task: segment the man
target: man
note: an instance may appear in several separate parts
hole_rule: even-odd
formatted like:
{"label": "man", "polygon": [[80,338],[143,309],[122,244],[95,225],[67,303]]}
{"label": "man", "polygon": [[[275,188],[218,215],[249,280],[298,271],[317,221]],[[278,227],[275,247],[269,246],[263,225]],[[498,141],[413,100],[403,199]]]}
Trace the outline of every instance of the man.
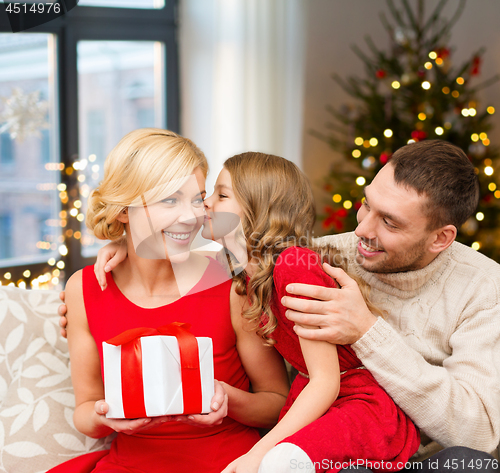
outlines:
{"label": "man", "polygon": [[[290,294],[310,297],[314,300],[283,297],[288,318],[296,323],[318,326],[319,330],[309,330],[295,325],[298,336],[341,344],[350,344],[364,365],[421,430],[422,444],[414,459],[425,459],[442,448],[447,448],[419,465],[419,469],[437,471],[496,471],[499,463],[486,453],[496,450],[500,437],[500,264],[455,241],[457,230],[475,211],[479,197],[479,185],[474,168],[463,151],[447,142],[437,140],[414,143],[401,148],[365,189],[365,198],[358,212],[358,226],[354,233],[323,237],[318,242],[338,247],[349,262],[349,270],[371,285],[371,300],[387,313],[384,319],[375,317],[368,309],[354,280],[340,269],[325,265],[325,271],[339,283],[341,290],[297,284],[286,288]],[[297,447],[283,444],[282,453],[287,458],[299,458],[306,469],[308,456]],[[284,464],[278,450],[275,458],[264,459],[270,463]],[[378,468],[359,461],[357,466]]]}

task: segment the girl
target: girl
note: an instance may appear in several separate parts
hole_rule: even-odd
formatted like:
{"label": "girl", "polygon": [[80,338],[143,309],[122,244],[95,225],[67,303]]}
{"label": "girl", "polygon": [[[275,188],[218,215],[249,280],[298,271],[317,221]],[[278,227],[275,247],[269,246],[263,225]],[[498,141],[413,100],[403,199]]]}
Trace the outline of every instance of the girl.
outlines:
{"label": "girl", "polygon": [[[381,470],[400,470],[419,447],[419,433],[412,421],[402,412],[359,361],[350,347],[332,345],[326,342],[301,339],[295,334],[292,323],[285,316],[286,308],[279,302],[286,294],[285,287],[291,283],[303,283],[335,287],[335,283],[322,271],[321,260],[310,240],[315,214],[312,193],[307,179],[293,163],[279,157],[257,153],[246,153],[227,159],[217,181],[214,195],[205,200],[208,216],[229,210],[240,215],[244,235],[248,242],[248,265],[245,273],[237,276],[237,292],[247,296],[251,304],[242,315],[256,326],[259,333],[281,353],[298,371],[278,424],[247,453],[230,464],[223,473],[295,471],[298,466],[289,459],[278,466],[272,464],[272,452],[262,461],[265,455],[279,443],[299,447],[312,461],[316,471],[339,471],[360,459],[378,464]],[[327,259],[338,267],[341,262],[335,250],[330,252]]]}
{"label": "girl", "polygon": [[[104,179],[88,201],[87,224],[98,238],[114,240],[126,233],[127,260],[107,275],[108,290],[102,291],[90,266],[72,275],[66,286],[68,328],[67,332],[75,397],[74,423],[78,430],[96,439],[118,431],[110,451],[81,457],[54,468],[53,472],[187,472],[198,471],[218,473],[231,461],[251,448],[259,438],[256,427],[273,425],[284,402],[288,389],[286,374],[281,360],[274,350],[263,346],[258,336],[243,327],[241,315],[245,299],[235,293],[233,285],[215,261],[187,251],[204,220],[203,200],[207,163],[203,153],[190,141],[164,129],[141,129],[126,135],[106,158]],[[104,401],[102,374],[102,343],[126,330],[139,327],[158,327],[175,321],[191,323],[193,335],[211,337],[213,341],[215,377],[227,388],[232,400],[228,417],[223,418],[227,408],[227,399],[223,406],[211,405],[217,412],[204,416],[143,418],[137,419],[109,419],[105,415],[109,408]],[[215,280],[220,283],[205,291],[207,284]],[[250,381],[254,392],[248,392]],[[202,430],[197,424],[209,426]]]}

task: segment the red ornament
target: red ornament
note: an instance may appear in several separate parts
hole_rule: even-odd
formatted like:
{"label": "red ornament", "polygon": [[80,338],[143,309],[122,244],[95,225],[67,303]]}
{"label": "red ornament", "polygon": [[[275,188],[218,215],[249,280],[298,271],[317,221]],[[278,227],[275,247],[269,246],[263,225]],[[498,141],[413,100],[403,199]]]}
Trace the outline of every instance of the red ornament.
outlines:
{"label": "red ornament", "polygon": [[425,70],[418,70],[417,74],[420,78],[424,78],[426,74]]}
{"label": "red ornament", "polygon": [[481,57],[477,56],[476,55],[473,59],[472,64],[471,71],[470,73],[472,76],[481,74],[480,73],[480,71]]}
{"label": "red ornament", "polygon": [[421,130],[416,130],[411,133],[412,140],[413,139],[416,141],[421,141],[426,139],[427,135],[427,134],[425,131]]}
{"label": "red ornament", "polygon": [[380,155],[379,161],[380,159],[381,164],[386,164],[390,158],[391,158],[392,154],[384,152]]}
{"label": "red ornament", "polygon": [[376,76],[378,79],[382,79],[386,77],[386,71],[382,70],[384,69],[380,69],[376,71]]}
{"label": "red ornament", "polygon": [[336,210],[331,207],[325,207],[325,211],[328,215],[326,219],[323,221],[322,225],[324,229],[328,229],[330,227],[334,227],[338,231],[342,231],[344,227],[343,220],[348,216],[348,212],[345,208],[341,208]]}
{"label": "red ornament", "polygon": [[450,49],[446,48],[443,47],[436,50],[437,56],[438,57],[442,59],[446,59],[450,54]]}

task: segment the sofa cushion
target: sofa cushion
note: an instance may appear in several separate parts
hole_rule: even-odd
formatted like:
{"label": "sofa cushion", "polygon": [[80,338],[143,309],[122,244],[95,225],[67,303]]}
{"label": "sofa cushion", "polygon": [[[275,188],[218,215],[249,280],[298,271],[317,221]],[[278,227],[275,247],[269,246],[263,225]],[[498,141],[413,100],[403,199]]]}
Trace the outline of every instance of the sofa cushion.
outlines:
{"label": "sofa cushion", "polygon": [[60,303],[57,291],[25,290],[13,287],[0,287],[0,471],[33,473],[45,471],[62,462],[86,452],[94,451],[109,447],[110,439],[91,439],[78,432],[73,426],[74,398],[70,375],[67,341],[59,335],[57,308]]}

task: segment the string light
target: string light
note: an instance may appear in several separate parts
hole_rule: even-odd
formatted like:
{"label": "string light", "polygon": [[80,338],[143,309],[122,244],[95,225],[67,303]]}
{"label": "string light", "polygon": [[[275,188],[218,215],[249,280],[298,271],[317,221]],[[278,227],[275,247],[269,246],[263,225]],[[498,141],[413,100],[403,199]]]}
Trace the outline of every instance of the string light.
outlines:
{"label": "string light", "polygon": [[484,170],[484,173],[488,176],[489,176],[493,175],[494,171],[494,169],[490,166],[486,166]]}
{"label": "string light", "polygon": [[474,142],[477,142],[479,139],[479,135],[477,133],[473,133],[471,136],[471,140]]}
{"label": "string light", "polygon": [[421,85],[424,90],[429,90],[431,87],[431,83],[428,81],[423,81]]}
{"label": "string light", "polygon": [[432,69],[433,66],[431,62],[426,62],[424,65],[424,67],[428,70]]}
{"label": "string light", "polygon": [[435,60],[437,57],[437,53],[435,51],[431,51],[430,53],[429,51],[429,55],[428,53],[429,58]]}
{"label": "string light", "polygon": [[342,198],[340,194],[334,194],[332,198],[333,202],[337,203],[341,202]]}
{"label": "string light", "polygon": [[399,89],[401,85],[399,81],[393,81],[391,85],[395,90]]}
{"label": "string light", "polygon": [[481,246],[479,242],[478,243],[477,241],[472,243],[471,248],[477,251],[479,250]]}
{"label": "string light", "polygon": [[348,210],[351,208],[352,208],[352,202],[350,200],[346,200],[345,202],[344,200],[343,207]]}
{"label": "string light", "polygon": [[441,127],[436,127],[435,129],[435,133],[438,135],[443,135],[444,131],[445,130]]}
{"label": "string light", "polygon": [[393,136],[393,131],[390,129],[385,129],[383,133],[385,137],[389,138]]}
{"label": "string light", "polygon": [[359,158],[361,155],[361,151],[357,149],[356,149],[352,151],[352,156],[355,158]]}
{"label": "string light", "polygon": [[484,220],[484,213],[480,212],[477,212],[476,214],[476,218],[479,222],[480,221]]}
{"label": "string light", "polygon": [[366,179],[362,176],[360,176],[356,178],[356,183],[358,186],[362,186],[366,183]]}
{"label": "string light", "polygon": [[488,114],[492,114],[491,115],[495,113],[495,108],[493,106],[489,106],[488,108],[487,106],[487,110],[486,108]]}
{"label": "string light", "polygon": [[459,85],[463,85],[465,81],[462,77],[457,77],[456,81]]}
{"label": "string light", "polygon": [[369,141],[369,143],[372,147],[376,147],[378,144],[378,139],[374,137],[372,137]]}

